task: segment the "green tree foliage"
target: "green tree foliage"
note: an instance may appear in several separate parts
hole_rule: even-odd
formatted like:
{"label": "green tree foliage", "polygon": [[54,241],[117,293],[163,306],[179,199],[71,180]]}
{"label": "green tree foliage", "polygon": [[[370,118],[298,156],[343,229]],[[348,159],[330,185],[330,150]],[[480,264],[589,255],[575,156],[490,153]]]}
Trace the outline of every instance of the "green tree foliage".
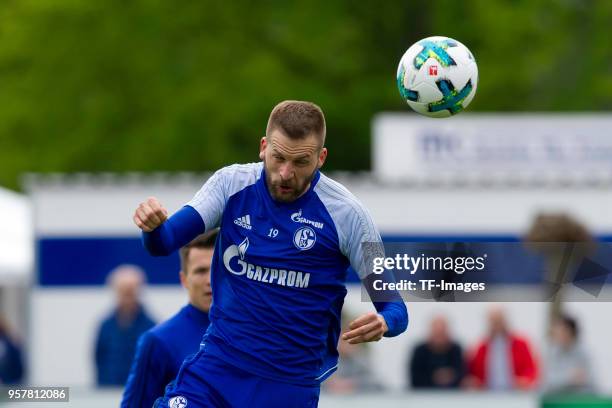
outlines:
{"label": "green tree foliage", "polygon": [[612,49],[609,45],[612,2],[568,0],[503,0],[354,2],[345,0],[257,1],[210,1],[114,0],[96,1],[60,0],[4,0],[0,14],[0,185],[17,187],[19,174],[26,172],[212,170],[229,163],[257,160],[257,144],[272,106],[282,99],[307,99],[319,103],[327,114],[330,155],[327,168],[356,170],[370,168],[370,121],[378,111],[407,111],[395,87],[395,71],[402,52],[416,40],[431,35],[448,35],[470,46],[480,66],[480,85],[470,111],[601,110],[612,108]]}

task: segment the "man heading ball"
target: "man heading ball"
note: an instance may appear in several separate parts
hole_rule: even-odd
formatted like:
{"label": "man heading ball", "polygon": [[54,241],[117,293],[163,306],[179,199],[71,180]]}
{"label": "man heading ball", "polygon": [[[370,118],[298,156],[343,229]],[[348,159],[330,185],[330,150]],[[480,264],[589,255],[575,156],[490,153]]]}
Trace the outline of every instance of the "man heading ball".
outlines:
{"label": "man heading ball", "polygon": [[[372,258],[381,254],[368,248],[381,246],[380,236],[367,210],[348,190],[319,171],[327,158],[325,121],[321,108],[309,102],[283,101],[274,108],[269,119],[265,135],[260,142],[259,163],[228,166],[217,171],[185,206],[169,218],[163,206],[153,197],[140,204],[134,215],[134,223],[142,229],[145,246],[154,255],[166,255],[181,247],[199,234],[220,226],[212,268],[213,302],[210,311],[211,324],[204,336],[199,352],[185,361],[174,383],[167,388],[165,397],[156,402],[159,407],[317,407],[320,384],[336,370],[338,358],[337,348],[340,332],[340,315],[346,291],[345,282],[348,266],[352,267],[368,287],[372,276],[368,268]],[[377,312],[367,313],[354,320],[342,339],[354,344],[398,335],[406,329],[408,321],[406,307],[398,296],[393,302],[373,302]]]}

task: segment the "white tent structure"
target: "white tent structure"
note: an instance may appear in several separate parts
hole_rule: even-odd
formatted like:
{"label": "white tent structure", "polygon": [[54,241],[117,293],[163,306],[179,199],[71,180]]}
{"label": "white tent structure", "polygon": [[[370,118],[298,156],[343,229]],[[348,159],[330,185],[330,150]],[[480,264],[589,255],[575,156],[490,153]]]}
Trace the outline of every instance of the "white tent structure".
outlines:
{"label": "white tent structure", "polygon": [[30,199],[23,195],[0,187],[0,315],[8,320],[10,330],[19,337],[26,338],[28,323],[29,299],[29,288],[33,280],[34,262],[33,213]]}
{"label": "white tent structure", "polygon": [[29,283],[32,276],[34,260],[32,214],[30,200],[24,196],[9,190],[0,187],[0,285],[8,285]]}

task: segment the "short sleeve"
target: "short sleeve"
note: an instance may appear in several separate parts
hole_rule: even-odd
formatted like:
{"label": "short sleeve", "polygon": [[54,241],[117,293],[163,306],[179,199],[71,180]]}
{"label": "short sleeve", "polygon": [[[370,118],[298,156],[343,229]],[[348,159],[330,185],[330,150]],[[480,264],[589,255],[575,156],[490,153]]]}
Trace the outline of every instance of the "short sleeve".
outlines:
{"label": "short sleeve", "polygon": [[372,265],[374,257],[384,257],[384,249],[380,235],[370,214],[360,201],[342,185],[326,177],[322,177],[316,188],[319,196],[334,221],[338,235],[339,247],[344,256],[349,260],[351,266],[362,280],[371,272],[368,265]]}
{"label": "short sleeve", "polygon": [[226,200],[224,190],[224,179],[225,175],[223,169],[214,173],[204,184],[191,200],[187,204],[195,209],[200,215],[204,223],[206,231],[218,227],[224,208]]}
{"label": "short sleeve", "polygon": [[206,181],[202,187],[186,205],[193,207],[200,215],[205,225],[205,230],[208,231],[219,226],[226,204],[231,196],[249,185],[255,183],[261,173],[263,167],[263,163],[251,163],[247,164],[238,164],[225,167],[217,171]]}
{"label": "short sleeve", "polygon": [[344,243],[345,251],[351,265],[361,279],[363,279],[371,273],[371,265],[373,265],[373,259],[379,257],[384,257],[384,250],[380,235],[374,224],[369,212],[362,207],[355,207],[352,216],[347,217],[347,225],[345,229],[345,233],[347,237]]}

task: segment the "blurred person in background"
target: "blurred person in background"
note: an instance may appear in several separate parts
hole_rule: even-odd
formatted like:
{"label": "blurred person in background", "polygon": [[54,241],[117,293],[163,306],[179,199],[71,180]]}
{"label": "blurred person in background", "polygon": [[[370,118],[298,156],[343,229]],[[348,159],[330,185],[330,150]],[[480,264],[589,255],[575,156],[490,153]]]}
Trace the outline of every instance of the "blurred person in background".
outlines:
{"label": "blurred person in background", "polygon": [[487,337],[477,345],[468,363],[469,378],[467,384],[473,387],[494,391],[525,390],[534,388],[538,380],[538,368],[535,359],[528,341],[512,332],[507,322],[504,312],[498,307],[494,307],[489,314],[489,332]]}
{"label": "blurred person in background", "polygon": [[23,380],[24,374],[23,355],[20,343],[14,334],[9,329],[8,323],[4,317],[0,314],[0,384],[20,384]]}
{"label": "blurred person in background", "polygon": [[196,237],[192,242],[180,249],[181,270],[179,273],[181,284],[188,291],[189,303],[170,319],[144,333],[139,340],[136,353],[124,393],[121,408],[151,407],[157,398],[163,396],[166,385],[176,378],[181,365],[187,356],[197,352],[204,334],[209,324],[208,312],[212,301],[212,291],[210,281],[210,270],[218,228]]}
{"label": "blurred person in background", "polygon": [[145,280],[145,274],[139,267],[132,265],[121,265],[110,273],[107,281],[114,291],[116,296],[116,307],[102,322],[98,331],[95,347],[96,378],[98,386],[123,386],[127,379],[139,336],[156,324],[145,310],[140,301],[141,290]]}
{"label": "blurred person in background", "polygon": [[574,392],[581,393],[591,392],[594,390],[591,370],[588,356],[578,341],[579,335],[579,329],[576,320],[566,315],[560,315],[552,324],[550,336],[551,343],[548,350],[545,369],[543,390],[547,393],[570,393]]}
{"label": "blurred person in background", "polygon": [[458,388],[464,376],[465,370],[464,359],[461,346],[452,339],[449,331],[447,319],[441,315],[433,319],[431,323],[428,339],[415,347],[409,365],[409,373],[411,380],[411,384],[413,388]]}
{"label": "blurred person in background", "polygon": [[543,391],[549,393],[586,392],[593,391],[592,375],[587,355],[578,342],[579,329],[576,320],[562,313],[567,283],[595,277],[589,267],[581,270],[582,261],[596,251],[598,243],[586,226],[570,214],[562,213],[541,213],[536,216],[524,239],[528,247],[544,256],[547,267],[544,281],[550,284],[546,298],[551,298],[549,314],[550,326],[550,346],[548,350],[544,375]]}
{"label": "blurred person in background", "polygon": [[[360,392],[368,392],[383,391],[383,386],[375,378],[371,371],[371,367],[367,345],[363,344],[353,344],[341,339],[338,343],[339,362],[337,371],[324,383],[324,390],[331,393],[340,394],[348,394]],[[350,330],[348,323],[353,320],[343,313],[341,319],[343,323],[342,335]]]}

